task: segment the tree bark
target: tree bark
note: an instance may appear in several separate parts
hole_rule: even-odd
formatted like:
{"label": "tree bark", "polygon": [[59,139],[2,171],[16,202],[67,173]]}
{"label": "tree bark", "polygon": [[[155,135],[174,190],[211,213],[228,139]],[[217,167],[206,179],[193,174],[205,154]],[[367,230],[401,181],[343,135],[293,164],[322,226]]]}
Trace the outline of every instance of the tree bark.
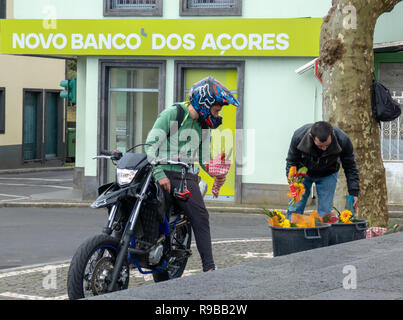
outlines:
{"label": "tree bark", "polygon": [[[392,10],[401,0],[333,0],[332,7],[323,22],[321,31],[320,42],[319,72],[322,78],[323,90],[323,118],[344,131],[350,136],[354,147],[357,164],[360,175],[360,193],[358,205],[357,216],[367,220],[371,226],[384,226],[388,224],[386,177],[381,152],[379,126],[372,116],[370,93],[374,68],[373,39],[376,21],[381,14]],[[344,175],[341,170],[339,176],[342,183],[338,183],[335,200],[335,205],[343,209],[347,191]]]}

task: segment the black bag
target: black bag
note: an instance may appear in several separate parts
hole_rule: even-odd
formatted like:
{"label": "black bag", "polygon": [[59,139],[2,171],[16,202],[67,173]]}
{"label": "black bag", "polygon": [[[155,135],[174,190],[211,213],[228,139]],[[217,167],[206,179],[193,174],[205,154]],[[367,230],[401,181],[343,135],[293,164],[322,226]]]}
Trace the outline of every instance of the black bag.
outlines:
{"label": "black bag", "polygon": [[373,116],[378,122],[382,121],[383,122],[387,122],[392,121],[400,116],[401,112],[401,108],[399,103],[392,98],[388,89],[379,82],[374,80],[372,85],[371,92],[371,100],[372,112]]}

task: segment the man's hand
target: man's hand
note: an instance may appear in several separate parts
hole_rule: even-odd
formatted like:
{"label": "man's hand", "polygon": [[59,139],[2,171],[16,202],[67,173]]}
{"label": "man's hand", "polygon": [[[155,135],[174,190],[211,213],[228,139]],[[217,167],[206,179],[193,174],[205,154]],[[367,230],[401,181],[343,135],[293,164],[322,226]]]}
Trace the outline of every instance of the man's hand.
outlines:
{"label": "man's hand", "polygon": [[354,212],[358,211],[357,210],[358,198],[357,196],[354,196],[354,204],[353,202]]}
{"label": "man's hand", "polygon": [[220,176],[216,176],[215,179],[218,185],[221,186],[225,183],[226,179],[226,175],[222,175]]}
{"label": "man's hand", "polygon": [[163,189],[169,193],[170,193],[171,189],[171,186],[169,178],[165,177],[166,178],[163,178],[159,180],[158,181],[158,182]]}

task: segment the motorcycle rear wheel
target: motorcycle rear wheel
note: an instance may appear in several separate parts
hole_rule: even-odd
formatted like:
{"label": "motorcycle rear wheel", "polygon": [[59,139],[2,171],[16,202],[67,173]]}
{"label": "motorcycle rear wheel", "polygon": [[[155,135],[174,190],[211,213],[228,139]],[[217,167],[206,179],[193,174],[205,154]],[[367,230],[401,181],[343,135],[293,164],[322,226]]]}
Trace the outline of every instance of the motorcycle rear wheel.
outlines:
{"label": "motorcycle rear wheel", "polygon": [[[106,289],[108,285],[108,279],[110,279],[111,275],[118,251],[119,239],[104,234],[100,234],[86,240],[77,250],[73,257],[68,271],[67,284],[68,297],[72,300],[85,298],[106,293]],[[129,270],[127,260],[123,265],[121,274],[115,287],[114,291],[127,289],[129,282]]]}
{"label": "motorcycle rear wheel", "polygon": [[[189,255],[185,254],[179,255],[171,255],[167,263],[167,271],[153,273],[154,282],[159,282],[166,281],[172,279],[181,277],[186,267]],[[186,252],[190,252],[191,240],[191,226],[189,222],[187,223],[175,228],[175,229],[171,235],[171,243],[172,251],[178,250],[182,250]]]}

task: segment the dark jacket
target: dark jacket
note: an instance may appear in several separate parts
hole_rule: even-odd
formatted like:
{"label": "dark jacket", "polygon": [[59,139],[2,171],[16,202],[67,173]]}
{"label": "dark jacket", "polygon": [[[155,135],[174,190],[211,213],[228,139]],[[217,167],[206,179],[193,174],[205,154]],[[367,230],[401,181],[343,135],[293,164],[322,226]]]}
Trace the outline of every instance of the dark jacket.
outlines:
{"label": "dark jacket", "polygon": [[308,168],[308,176],[315,178],[328,176],[338,171],[341,163],[346,176],[349,195],[358,196],[359,190],[359,175],[354,156],[353,147],[350,139],[347,134],[337,127],[333,127],[334,131],[332,134],[332,141],[327,150],[323,151],[316,147],[313,140],[309,135],[312,124],[307,124],[296,130],[293,135],[286,160],[286,171],[287,177],[290,166],[296,166],[298,169],[304,166]]}

